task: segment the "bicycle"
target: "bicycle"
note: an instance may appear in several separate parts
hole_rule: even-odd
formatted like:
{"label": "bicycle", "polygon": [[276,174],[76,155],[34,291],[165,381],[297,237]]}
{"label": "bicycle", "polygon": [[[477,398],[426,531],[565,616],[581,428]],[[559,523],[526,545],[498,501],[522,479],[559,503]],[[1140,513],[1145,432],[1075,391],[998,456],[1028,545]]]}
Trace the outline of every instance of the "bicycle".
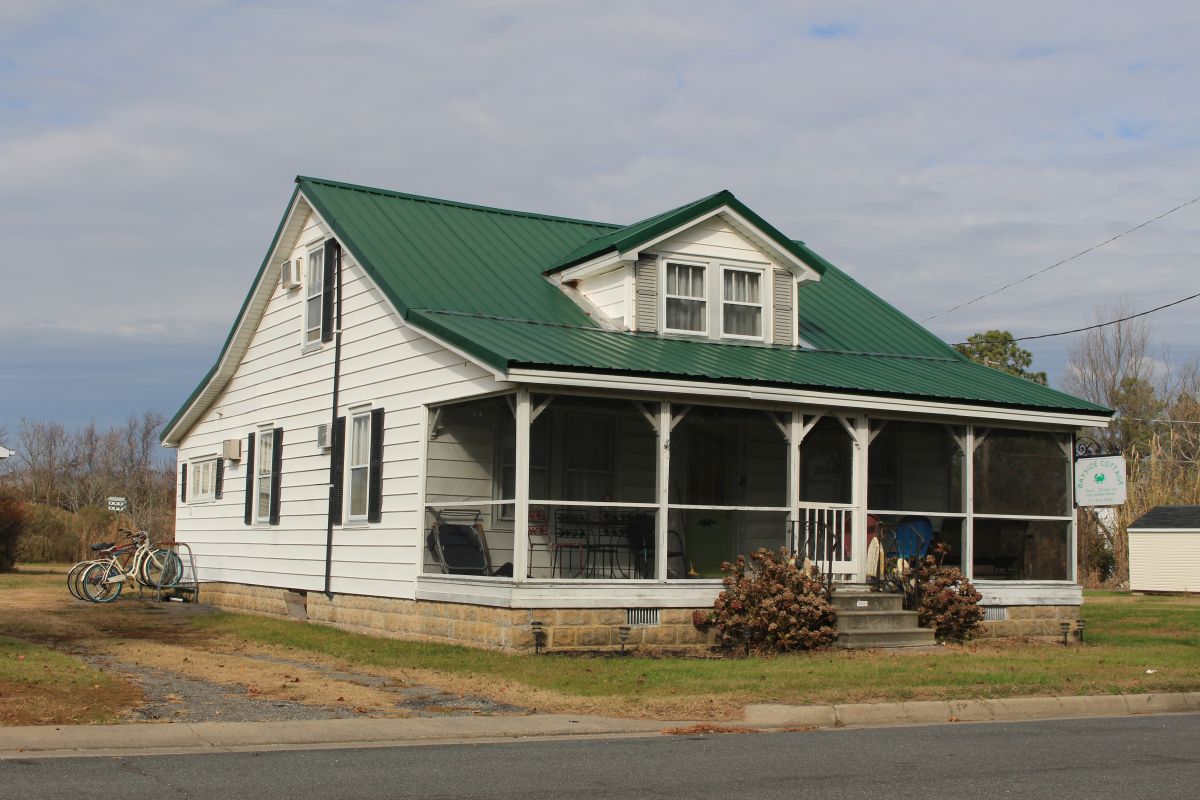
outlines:
{"label": "bicycle", "polygon": [[[71,595],[80,600],[87,600],[83,593],[81,582],[82,577],[87,568],[105,559],[103,557],[84,560],[76,563],[67,574],[67,586]],[[89,546],[94,553],[107,555],[119,549],[114,543],[97,543]],[[120,547],[132,551],[133,545],[127,544]]]}
{"label": "bicycle", "polygon": [[182,562],[174,552],[152,546],[147,532],[122,529],[123,533],[133,541],[129,544],[109,550],[107,556],[89,565],[78,579],[83,594],[88,600],[98,603],[114,602],[120,595],[126,582],[131,578],[141,585],[156,589],[171,588],[181,579],[183,571]]}

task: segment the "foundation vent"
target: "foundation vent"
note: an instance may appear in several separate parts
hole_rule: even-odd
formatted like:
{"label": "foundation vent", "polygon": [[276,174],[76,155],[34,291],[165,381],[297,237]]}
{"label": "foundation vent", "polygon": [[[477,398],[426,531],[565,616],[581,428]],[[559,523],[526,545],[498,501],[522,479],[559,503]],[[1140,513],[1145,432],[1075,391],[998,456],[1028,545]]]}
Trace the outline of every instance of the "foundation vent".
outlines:
{"label": "foundation vent", "polygon": [[1007,607],[1003,606],[983,606],[984,612],[984,622],[999,621],[1004,621],[1008,619]]}
{"label": "foundation vent", "polygon": [[631,608],[627,610],[627,625],[632,626],[657,626],[660,622],[660,610],[656,608]]}

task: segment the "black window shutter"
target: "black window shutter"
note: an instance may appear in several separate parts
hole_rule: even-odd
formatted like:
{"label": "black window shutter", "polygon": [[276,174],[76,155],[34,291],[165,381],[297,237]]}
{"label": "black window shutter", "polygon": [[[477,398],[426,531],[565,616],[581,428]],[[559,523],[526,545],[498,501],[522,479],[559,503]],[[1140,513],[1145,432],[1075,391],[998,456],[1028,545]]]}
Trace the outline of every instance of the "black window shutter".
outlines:
{"label": "black window shutter", "polygon": [[186,502],[187,498],[187,483],[188,465],[185,463],[181,465],[180,476],[180,502]]}
{"label": "black window shutter", "polygon": [[274,525],[279,524],[280,514],[280,495],[283,439],[283,427],[278,427],[273,430],[271,477],[271,494],[269,518],[269,524]]}
{"label": "black window shutter", "polygon": [[215,488],[214,497],[219,500],[223,498],[224,461],[224,457],[217,457],[215,468]]}
{"label": "black window shutter", "polygon": [[368,522],[381,522],[382,498],[382,477],[384,422],[384,409],[376,408],[371,411],[371,432],[369,469]]}
{"label": "black window shutter", "polygon": [[330,486],[330,515],[336,524],[340,524],[342,520],[343,508],[344,475],[344,453],[346,422],[346,417],[337,417],[333,430],[331,445]]}
{"label": "black window shutter", "polygon": [[340,259],[340,247],[336,240],[331,239],[324,245],[323,276],[321,342],[328,342],[332,340],[334,331],[334,325],[335,285],[338,273],[338,263]]}
{"label": "black window shutter", "polygon": [[249,433],[247,444],[245,464],[246,473],[245,488],[244,525],[251,525],[253,521],[254,483],[255,479],[254,471],[255,457],[255,433]]}

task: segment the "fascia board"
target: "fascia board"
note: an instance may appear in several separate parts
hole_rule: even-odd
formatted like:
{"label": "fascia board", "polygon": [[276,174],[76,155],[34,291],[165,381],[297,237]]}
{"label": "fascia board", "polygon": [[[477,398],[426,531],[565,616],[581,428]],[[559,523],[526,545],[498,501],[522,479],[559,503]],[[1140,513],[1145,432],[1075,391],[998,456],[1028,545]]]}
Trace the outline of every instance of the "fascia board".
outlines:
{"label": "fascia board", "polygon": [[755,225],[729,205],[723,205],[692,218],[687,222],[643,242],[634,249],[617,253],[617,260],[626,261],[635,261],[640,252],[654,247],[714,217],[723,217],[740,233],[745,236],[777,262],[789,269],[804,281],[819,281],[821,276],[810,266],[793,254],[781,247]]}
{"label": "fascia board", "polygon": [[507,379],[516,383],[557,385],[604,390],[665,394],[698,395],[782,404],[854,409],[895,413],[932,414],[1004,422],[1028,423],[1072,428],[1087,427],[1107,428],[1110,423],[1108,417],[1060,411],[1043,411],[903,398],[791,389],[770,386],[740,385],[668,379],[648,379],[604,373],[578,373],[513,367],[508,370]]}

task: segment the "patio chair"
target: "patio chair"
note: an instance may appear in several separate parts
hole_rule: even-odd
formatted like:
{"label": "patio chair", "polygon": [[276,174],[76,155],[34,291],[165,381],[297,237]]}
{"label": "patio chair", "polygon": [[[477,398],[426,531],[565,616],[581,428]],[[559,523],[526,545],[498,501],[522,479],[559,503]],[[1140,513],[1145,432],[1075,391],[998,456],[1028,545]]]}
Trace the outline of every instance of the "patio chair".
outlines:
{"label": "patio chair", "polygon": [[904,517],[895,527],[896,555],[911,563],[918,561],[926,555],[933,537],[932,523],[925,517]]}
{"label": "patio chair", "polygon": [[427,536],[427,545],[441,567],[444,574],[512,577],[513,567],[510,561],[492,572],[489,554],[486,545],[486,535],[480,520],[480,513],[474,510],[440,511]]}

